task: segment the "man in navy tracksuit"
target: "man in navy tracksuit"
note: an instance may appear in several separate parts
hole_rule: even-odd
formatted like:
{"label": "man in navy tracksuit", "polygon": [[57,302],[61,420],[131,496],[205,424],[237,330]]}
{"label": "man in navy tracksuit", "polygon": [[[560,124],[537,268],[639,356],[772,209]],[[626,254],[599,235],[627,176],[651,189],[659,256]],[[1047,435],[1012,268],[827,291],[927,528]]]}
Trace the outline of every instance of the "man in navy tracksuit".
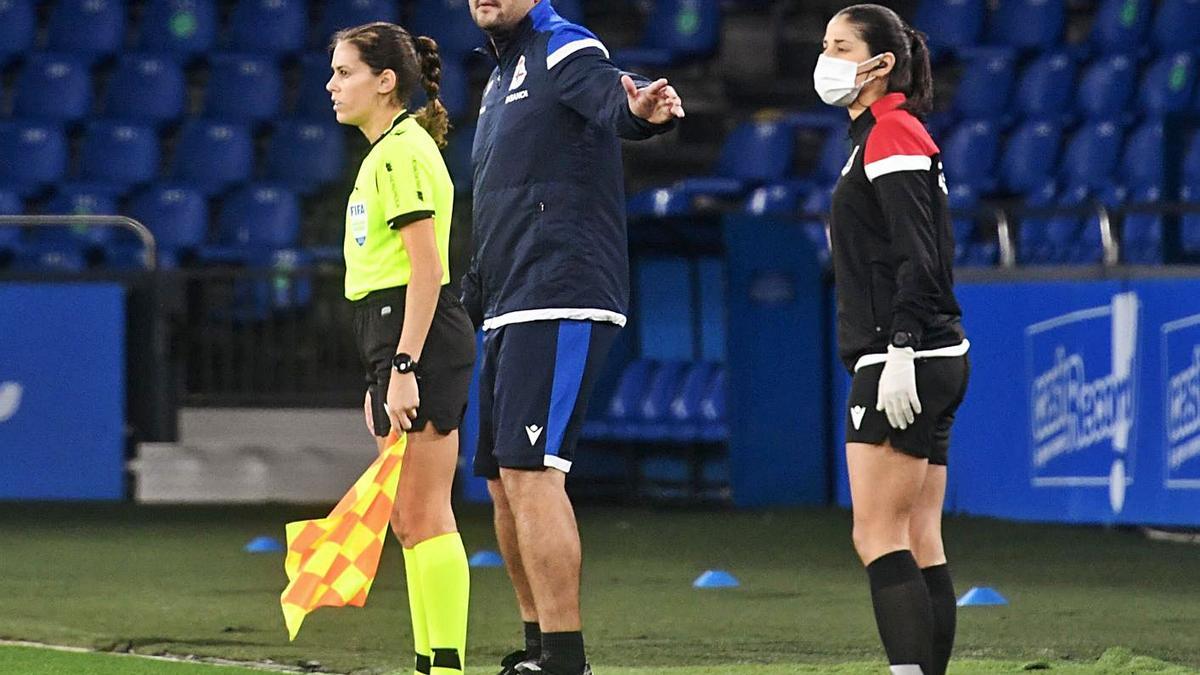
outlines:
{"label": "man in navy tracksuit", "polygon": [[489,479],[497,534],[525,625],[526,647],[504,659],[502,674],[540,672],[562,675],[589,673],[584,654],[579,607],[580,544],[573,511],[564,486],[594,380],[620,327],[625,325],[629,274],[620,138],[642,140],[667,130],[684,114],[680,98],[664,79],[653,83],[625,74],[608,60],[608,51],[593,33],[558,16],[548,0],[469,0],[473,17],[490,38],[489,52],[498,62],[485,89],[474,146],[474,257],[463,283],[464,303],[485,332],[480,394],[480,436],[474,472]]}

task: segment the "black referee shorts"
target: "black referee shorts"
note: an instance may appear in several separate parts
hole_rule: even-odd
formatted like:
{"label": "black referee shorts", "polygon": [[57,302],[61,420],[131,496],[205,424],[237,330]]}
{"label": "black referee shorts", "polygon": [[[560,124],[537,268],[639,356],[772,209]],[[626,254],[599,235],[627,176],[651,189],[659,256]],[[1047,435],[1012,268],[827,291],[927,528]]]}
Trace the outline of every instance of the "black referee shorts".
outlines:
{"label": "black referee shorts", "polygon": [[[447,433],[460,427],[465,412],[475,356],[475,331],[465,310],[455,295],[443,286],[419,363],[420,408],[411,429],[421,432],[429,422],[440,432]],[[371,401],[375,436],[386,437],[391,433],[391,424],[384,405],[392,371],[391,363],[403,328],[406,287],[399,287],[372,292],[361,300],[353,301],[355,337]]]}
{"label": "black referee shorts", "polygon": [[846,442],[879,445],[889,439],[894,448],[914,457],[928,459],[930,464],[947,465],[951,429],[956,412],[965,395],[969,374],[969,358],[965,354],[961,356],[920,359],[915,361],[917,392],[923,410],[905,430],[891,428],[884,412],[876,410],[878,384],[884,364],[865,366],[857,370],[853,376],[846,416]]}

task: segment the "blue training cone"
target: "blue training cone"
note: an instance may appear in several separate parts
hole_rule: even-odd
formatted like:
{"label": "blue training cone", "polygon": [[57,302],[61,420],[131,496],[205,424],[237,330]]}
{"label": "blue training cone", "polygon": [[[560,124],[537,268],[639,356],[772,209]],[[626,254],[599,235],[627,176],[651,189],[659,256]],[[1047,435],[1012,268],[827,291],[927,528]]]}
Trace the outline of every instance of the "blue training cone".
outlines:
{"label": "blue training cone", "polygon": [[957,602],[957,606],[961,607],[972,606],[992,606],[1007,605],[1008,601],[997,591],[993,588],[989,587],[971,587]]}
{"label": "blue training cone", "polygon": [[477,552],[469,558],[469,567],[503,567],[504,563],[502,556],[497,551],[485,550]]}
{"label": "blue training cone", "polygon": [[740,586],[740,582],[731,574],[723,570],[707,570],[700,575],[693,583],[693,588],[732,588]]}
{"label": "blue training cone", "polygon": [[285,550],[284,546],[278,539],[268,536],[259,536],[254,538],[244,546],[243,551],[251,553],[272,553],[281,552]]}

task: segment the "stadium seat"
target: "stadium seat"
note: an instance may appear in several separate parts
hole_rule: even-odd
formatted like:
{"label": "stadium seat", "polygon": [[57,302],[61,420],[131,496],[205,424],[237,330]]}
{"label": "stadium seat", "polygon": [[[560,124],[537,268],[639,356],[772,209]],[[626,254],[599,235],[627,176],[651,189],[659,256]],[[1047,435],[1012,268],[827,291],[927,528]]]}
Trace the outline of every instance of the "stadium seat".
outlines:
{"label": "stadium seat", "polygon": [[1127,108],[1136,85],[1136,62],[1130,56],[1120,54],[1098,58],[1088,66],[1081,77],[1077,93],[1080,112],[1090,119],[1097,120],[1107,120],[1120,119],[1128,115]]}
{"label": "stadium seat", "polygon": [[231,14],[229,29],[232,42],[232,51],[273,56],[285,56],[299,52],[304,46],[308,15],[305,0],[238,0]]}
{"label": "stadium seat", "polygon": [[440,87],[440,98],[452,120],[460,120],[468,118],[476,111],[471,108],[470,85],[466,69],[457,63],[451,62],[445,62],[442,67]]}
{"label": "stadium seat", "polygon": [[1194,184],[1200,184],[1200,133],[1193,133],[1191,139],[1185,152],[1183,163],[1182,172],[1185,183]]}
{"label": "stadium seat", "polygon": [[0,5],[0,67],[4,67],[9,61],[33,49],[37,28],[35,4],[32,0],[4,0]]}
{"label": "stadium seat", "polygon": [[278,116],[281,105],[283,84],[281,73],[275,64],[264,58],[230,54],[219,54],[209,56],[210,74],[205,97],[205,115],[211,119],[232,122],[259,122]]}
{"label": "stadium seat", "polygon": [[305,195],[337,179],[341,174],[345,161],[345,137],[343,129],[337,125],[309,123],[290,119],[276,125],[268,145],[266,158],[268,178],[299,194]]}
{"label": "stadium seat", "polygon": [[473,178],[472,152],[475,130],[475,125],[464,124],[451,129],[448,146],[443,152],[443,156],[455,187],[455,193],[469,194],[472,188]]}
{"label": "stadium seat", "polygon": [[718,0],[659,0],[652,5],[640,46],[633,48],[619,50],[613,54],[613,60],[622,67],[635,66],[663,67],[683,62],[706,58],[716,52],[720,36],[721,11]]}
{"label": "stadium seat", "polygon": [[23,197],[32,197],[48,185],[61,180],[66,172],[68,157],[68,146],[67,139],[61,128],[55,125],[35,122],[22,122],[2,121],[0,125],[0,185],[9,186]]}
{"label": "stadium seat", "polygon": [[973,119],[995,119],[1005,115],[1015,76],[1016,53],[1010,49],[993,47],[978,47],[963,51],[962,58],[964,71],[955,93],[954,107],[962,117]]}
{"label": "stadium seat", "polygon": [[1060,171],[1067,185],[1077,186],[1082,185],[1094,189],[1102,189],[1107,185],[1115,170],[1122,146],[1123,132],[1116,124],[1109,122],[1094,122],[1085,125],[1077,130],[1068,141],[1064,153]]}
{"label": "stadium seat", "polygon": [[1164,168],[1163,157],[1164,153],[1163,124],[1158,121],[1149,121],[1133,130],[1129,136],[1120,163],[1120,176],[1125,186],[1134,193],[1143,193],[1150,188],[1163,188]]}
{"label": "stadium seat", "polygon": [[138,35],[137,45],[140,49],[151,52],[167,54],[183,59],[188,59],[212,49],[216,39],[218,24],[215,0],[148,0]]}
{"label": "stadium seat", "polygon": [[701,414],[701,404],[717,369],[717,365],[710,362],[696,362],[686,365],[679,387],[668,408],[665,436],[668,440],[679,442],[688,442],[700,438]]}
{"label": "stadium seat", "polygon": [[[1031,216],[1022,219],[1018,233],[1018,259],[1025,264],[1065,264],[1071,262],[1072,247],[1077,243],[1083,218],[1076,215]],[[1071,208],[1079,207],[1087,203],[1090,193],[1086,186],[1076,186],[1064,191],[1057,199],[1044,193],[1033,195],[1026,201],[1029,206]]]}
{"label": "stadium seat", "polygon": [[150,182],[158,175],[160,158],[158,137],[152,128],[118,122],[96,121],[87,125],[82,144],[79,178],[84,181],[111,187],[115,194],[125,192],[131,188]]}
{"label": "stadium seat", "polygon": [[475,24],[469,12],[467,0],[419,0],[416,4],[410,22],[410,31],[415,35],[426,35],[436,40],[445,60],[461,60],[474,49],[484,45],[484,35]]}
{"label": "stadium seat", "polygon": [[840,176],[842,171],[846,164],[851,151],[850,143],[843,129],[830,132],[822,145],[816,170],[813,177],[819,183],[833,185]]}
{"label": "stadium seat", "polygon": [[1101,54],[1124,53],[1135,53],[1144,49],[1154,7],[1154,0],[1102,0],[1095,17],[1090,37],[1090,41],[1096,52]]}
{"label": "stadium seat", "polygon": [[994,7],[990,19],[990,39],[994,43],[1026,50],[1045,50],[1057,44],[1062,36],[1066,17],[1065,2],[1053,0],[999,0]]}
{"label": "stadium seat", "polygon": [[35,242],[20,249],[13,262],[12,270],[61,273],[73,275],[81,273],[88,268],[86,251],[82,248],[76,247],[72,248],[59,245],[42,245]]}
{"label": "stadium seat", "polygon": [[585,19],[585,13],[583,9],[583,0],[554,0],[554,7],[556,12],[565,19],[577,24],[583,24]]}
{"label": "stadium seat", "polygon": [[639,403],[648,385],[651,376],[656,368],[656,363],[647,359],[635,359],[624,367],[611,397],[606,404],[600,417],[586,421],[582,435],[589,440],[612,440],[619,437],[618,428],[636,416]]}
{"label": "stadium seat", "polygon": [[[9,263],[15,254],[22,248],[23,232],[20,227],[8,225],[0,225],[0,267]],[[0,215],[21,215],[24,211],[22,200],[16,192],[0,189]]]}
{"label": "stadium seat", "polygon": [[323,52],[311,52],[303,55],[300,59],[300,80],[293,115],[311,121],[327,123],[336,121],[331,101],[331,93],[324,88],[332,75],[330,55]]}
{"label": "stadium seat", "polygon": [[1051,122],[1030,121],[1022,124],[1011,132],[1006,142],[999,166],[999,180],[1006,190],[1020,194],[1025,194],[1042,186],[1055,173],[1062,133],[1059,126]]}
{"label": "stadium seat", "polygon": [[617,427],[619,436],[630,440],[663,441],[668,439],[670,405],[679,391],[687,364],[681,361],[662,361],[650,377],[639,401],[633,419]]}
{"label": "stadium seat", "polygon": [[[1125,215],[1121,231],[1122,259],[1125,263],[1149,265],[1162,263],[1162,218],[1159,214],[1132,212]],[[1161,195],[1157,188],[1148,188],[1139,193],[1135,193],[1130,202],[1136,205],[1154,204],[1160,201]]]}
{"label": "stadium seat", "polygon": [[311,42],[318,48],[325,48],[330,42],[332,35],[339,30],[376,21],[399,23],[398,5],[391,0],[332,0],[323,4],[322,20]]}
{"label": "stadium seat", "polygon": [[754,190],[748,198],[744,207],[745,212],[752,215],[790,215],[797,212],[803,199],[811,189],[811,184],[805,181],[790,181],[762,186]]}
{"label": "stadium seat", "polygon": [[699,195],[722,198],[737,198],[756,185],[782,180],[791,167],[795,143],[795,129],[785,121],[774,120],[743,123],[733,130],[725,140],[712,176],[682,179],[672,188],[690,198]]}
{"label": "stadium seat", "polygon": [[627,212],[630,217],[643,217],[650,216],[661,217],[685,215],[691,210],[693,195],[687,191],[675,186],[648,189],[630,196],[627,201]]}
{"label": "stadium seat", "polygon": [[71,53],[90,60],[112,55],[121,49],[124,41],[126,8],[123,0],[57,0],[51,10],[47,25],[47,49],[54,52]]}
{"label": "stadium seat", "polygon": [[1162,56],[1147,69],[1142,77],[1138,99],[1143,112],[1154,117],[1183,112],[1190,106],[1196,77],[1196,58],[1189,52],[1179,52],[1174,54]]}
{"label": "stadium seat", "polygon": [[205,244],[208,232],[208,204],[202,193],[190,188],[167,184],[156,184],[138,193],[130,200],[128,211],[130,216],[147,226],[154,235],[161,258],[177,259],[183,255],[195,253]]}
{"label": "stadium seat", "polygon": [[14,116],[48,122],[72,122],[82,119],[90,113],[92,98],[92,84],[89,68],[83,60],[69,55],[45,53],[29,55],[18,73],[15,85]]}
{"label": "stadium seat", "polygon": [[249,129],[243,125],[221,123],[209,120],[192,120],[186,124],[181,132],[174,164],[174,177],[180,181],[195,187],[207,195],[213,195],[231,184],[247,180],[251,176],[254,159],[252,138]]}
{"label": "stadium seat", "polygon": [[979,41],[987,12],[986,0],[922,0],[916,11],[914,22],[915,26],[927,34],[929,46],[934,50],[945,49],[957,51],[976,45]]}
{"label": "stadium seat", "polygon": [[1200,42],[1200,0],[1162,0],[1155,16],[1152,31],[1153,43],[1159,52],[1172,52],[1180,50],[1194,50]]}
{"label": "stadium seat", "polygon": [[[119,215],[118,201],[112,195],[103,190],[95,190],[87,186],[62,185],[55,192],[45,207],[45,212],[50,215]],[[79,226],[41,227],[35,230],[34,237],[36,244],[44,246],[61,247],[65,250],[77,247],[84,250],[103,245],[116,237],[116,229],[111,226]]]}
{"label": "stadium seat", "polygon": [[154,55],[138,54],[127,54],[120,58],[109,80],[104,109],[106,117],[127,121],[159,125],[174,122],[185,113],[186,94],[184,71],[174,59]]}
{"label": "stadium seat", "polygon": [[1015,91],[1015,106],[1019,114],[1027,119],[1050,120],[1062,123],[1070,116],[1075,89],[1076,65],[1070,56],[1062,52],[1055,52],[1039,56],[1023,70]]}
{"label": "stadium seat", "polygon": [[995,124],[984,120],[968,120],[963,122],[951,133],[942,146],[942,161],[947,168],[946,173],[948,182],[967,185],[983,193],[991,192],[995,187],[996,182],[994,168],[999,149],[998,134]]}
{"label": "stadium seat", "polygon": [[713,377],[704,396],[701,401],[700,410],[702,421],[700,433],[700,440],[707,442],[723,442],[728,440],[729,434],[729,427],[727,413],[727,368],[719,367]]}
{"label": "stadium seat", "polygon": [[249,184],[226,196],[218,216],[218,245],[241,252],[288,249],[299,243],[300,213],[298,198],[289,190],[270,184]]}
{"label": "stadium seat", "polygon": [[[1194,254],[1200,253],[1200,212],[1190,212],[1183,215],[1180,225],[1181,229],[1181,246],[1186,252]],[[1193,206],[1200,205],[1200,181],[1190,181],[1181,189],[1180,196],[1183,201]]]}

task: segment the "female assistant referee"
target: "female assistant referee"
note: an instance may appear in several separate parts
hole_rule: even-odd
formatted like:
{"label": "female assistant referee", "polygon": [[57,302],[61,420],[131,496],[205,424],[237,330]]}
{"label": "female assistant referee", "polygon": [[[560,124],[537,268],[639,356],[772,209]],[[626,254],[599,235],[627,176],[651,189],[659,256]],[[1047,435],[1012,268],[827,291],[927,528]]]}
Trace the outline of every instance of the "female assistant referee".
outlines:
{"label": "female assistant referee", "polygon": [[968,349],[953,288],[952,264],[954,244],[939,150],[919,119],[931,106],[933,84],[925,39],[890,9],[865,3],[843,9],[828,23],[814,76],[815,89],[825,103],[849,109],[852,153],[834,190],[831,209],[831,236],[837,293],[839,355],[853,376],[847,414],[847,454],[853,510],[853,542],[868,574],[877,626],[894,675],[942,675],[946,670],[955,637],[956,603],[941,535],[941,516],[947,477],[947,452],[954,415],[965,394],[968,375]]}
{"label": "female assistant referee", "polygon": [[[338,122],[359,128],[371,143],[348,201],[344,245],[346,268],[345,295],[353,304],[356,341],[366,370],[367,391],[364,406],[366,422],[381,452],[399,427],[409,436],[391,525],[403,547],[415,646],[415,673],[443,675],[463,673],[469,588],[468,562],[451,507],[451,489],[458,456],[458,429],[465,410],[475,354],[475,337],[470,319],[454,293],[449,292],[448,253],[454,188],[439,150],[445,143],[449,115],[438,99],[441,63],[436,42],[389,23],[373,23],[340,31],[332,39],[332,75],[327,85]],[[412,114],[404,104],[419,82],[430,103]]]}

